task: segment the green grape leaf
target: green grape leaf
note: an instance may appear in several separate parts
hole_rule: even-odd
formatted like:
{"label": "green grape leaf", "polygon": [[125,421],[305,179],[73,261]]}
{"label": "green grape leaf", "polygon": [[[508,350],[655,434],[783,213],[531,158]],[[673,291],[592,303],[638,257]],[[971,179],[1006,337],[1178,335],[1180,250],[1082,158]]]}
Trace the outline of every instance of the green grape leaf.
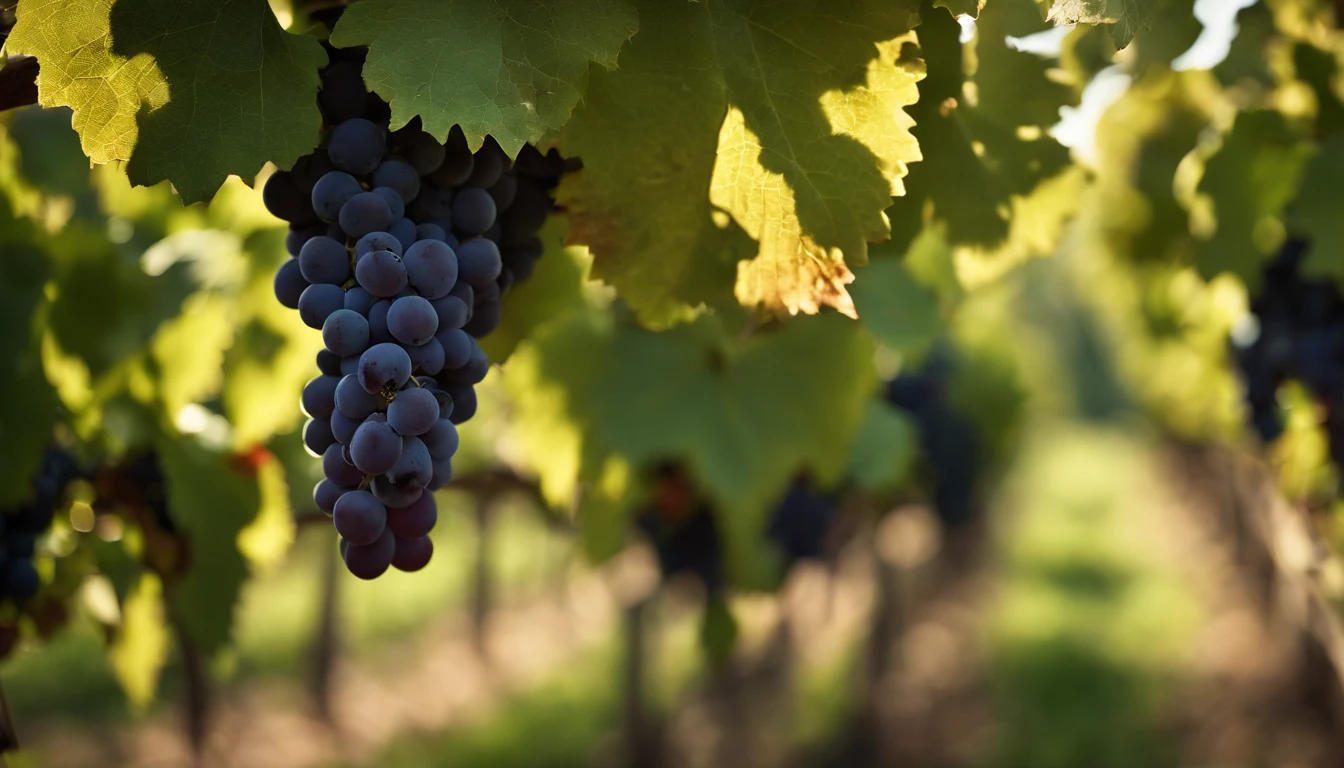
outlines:
{"label": "green grape leaf", "polygon": [[993,247],[1008,236],[1013,197],[1027,194],[1042,180],[1057,173],[1068,164],[1068,151],[1044,130],[1058,121],[1061,107],[1077,102],[1078,94],[1067,85],[1053,81],[1049,74],[1055,64],[1052,60],[1010,48],[1005,38],[1027,36],[1048,28],[1031,0],[994,0],[981,13],[972,45],[977,63],[973,76],[966,76],[960,26],[944,13],[929,15],[919,29],[918,60],[914,48],[904,54],[909,66],[927,67],[928,75],[919,85],[920,101],[908,110],[916,122],[914,131],[925,160],[913,166],[906,182],[907,194],[893,201],[890,212],[898,246],[903,247],[924,228],[927,216],[947,222],[946,232],[952,243]]}
{"label": "green grape leaf", "polygon": [[1213,70],[1220,83],[1226,86],[1232,86],[1244,80],[1253,82],[1264,88],[1272,88],[1275,84],[1275,77],[1269,68],[1269,53],[1275,50],[1271,44],[1279,35],[1274,19],[1274,12],[1267,3],[1257,2],[1237,12],[1237,35],[1233,38],[1227,55]]}
{"label": "green grape leaf", "polygon": [[1282,216],[1285,207],[1296,195],[1303,168],[1310,155],[1311,147],[1291,132],[1282,114],[1272,110],[1256,110],[1239,114],[1221,149],[1208,162],[1198,190],[1212,197],[1217,224],[1216,232],[1198,245],[1195,257],[1200,273],[1209,278],[1225,271],[1238,275],[1252,292],[1259,286],[1261,261],[1281,245],[1284,235]]}
{"label": "green grape leaf", "polygon": [[545,250],[527,281],[515,283],[503,300],[503,318],[499,326],[480,342],[491,362],[504,364],[519,343],[533,334],[539,327],[563,317],[571,310],[585,304],[583,285],[587,269],[581,249],[564,249],[563,244],[566,219],[561,216],[550,216],[539,236],[545,246]]}
{"label": "green grape leaf", "polygon": [[834,481],[843,471],[849,445],[874,381],[871,344],[855,323],[832,315],[793,321],[775,333],[751,339],[730,357],[718,328],[708,318],[658,335],[630,328],[617,332],[603,369],[594,378],[587,405],[594,439],[604,452],[618,453],[635,467],[646,467],[661,459],[680,459],[686,462],[698,484],[716,499],[729,562],[738,584],[761,587],[769,581],[769,565],[758,543],[768,508],[800,468],[810,468],[822,483]]}
{"label": "green grape leaf", "polygon": [[860,488],[873,494],[894,490],[904,481],[911,467],[917,449],[917,433],[914,425],[904,413],[883,401],[871,400],[866,406],[864,419],[851,447],[847,476]]}
{"label": "green grape leaf", "polygon": [[898,260],[883,259],[859,270],[857,279],[850,289],[862,322],[881,344],[901,353],[916,356],[926,349],[943,328],[938,299],[914,279],[904,263]]}
{"label": "green grape leaf", "polygon": [[209,3],[182,3],[175,0],[26,0],[18,7],[18,20],[6,43],[10,51],[35,55],[42,64],[38,81],[40,104],[71,107],[84,152],[95,162],[127,161],[127,174],[136,185],[151,185],[168,178],[187,203],[208,199],[230,173],[251,179],[269,159],[286,168],[317,143],[321,117],[316,105],[318,71],[326,59],[317,40],[283,31],[265,0],[225,0]]}
{"label": "green grape leaf", "polygon": [[1086,24],[1111,24],[1111,34],[1117,48],[1124,48],[1131,42],[1138,31],[1150,29],[1153,22],[1155,0],[1056,0],[1048,12],[1048,19],[1057,25]]}
{"label": "green grape leaf", "polygon": [[1344,108],[1336,89],[1339,76],[1339,63],[1334,52],[1327,51],[1305,42],[1298,42],[1293,49],[1293,61],[1297,77],[1311,88],[1316,98],[1316,131],[1318,136],[1329,136],[1339,133],[1344,127]]}
{"label": "green grape leaf", "polygon": [[109,651],[110,663],[128,699],[138,708],[143,708],[153,701],[162,670],[167,660],[169,638],[163,609],[162,584],[156,575],[146,572],[141,575],[137,586],[121,603],[122,620]]}
{"label": "green grape leaf", "polygon": [[1344,218],[1339,214],[1344,208],[1344,187],[1339,183],[1344,177],[1344,136],[1336,135],[1322,144],[1319,151],[1307,165],[1293,212],[1294,231],[1298,231],[1309,240],[1309,249],[1302,266],[1304,272],[1311,275],[1330,276],[1344,283]]}
{"label": "green grape leaf", "polygon": [[169,593],[171,609],[203,653],[212,654],[230,640],[234,608],[249,570],[238,546],[238,535],[256,518],[261,502],[257,476],[244,467],[235,465],[222,455],[210,452],[189,439],[164,435],[159,437],[157,447],[163,467],[169,512],[188,538],[190,568],[180,581],[172,585]]}
{"label": "green grape leaf", "polygon": [[0,376],[5,382],[6,396],[0,399],[0,444],[4,445],[5,461],[0,462],[0,505],[26,500],[32,491],[32,474],[37,471],[57,417],[58,399],[43,370],[37,312],[44,301],[44,290],[48,277],[48,260],[33,241],[34,229],[28,222],[14,215],[7,197],[0,195],[0,295],[0,326],[7,330],[0,336]]}
{"label": "green grape leaf", "polygon": [[740,302],[782,312],[816,313],[825,305],[853,313],[846,286],[853,278],[845,262],[865,263],[868,242],[887,238],[890,229],[883,213],[911,162],[921,157],[903,108],[916,101],[919,70],[897,64],[917,15],[915,1],[854,0],[834,6],[812,5],[807,12],[721,0],[699,3],[669,3],[646,0],[640,6],[641,30],[622,53],[618,70],[591,69],[587,94],[560,137],[565,153],[584,157],[585,169],[561,188],[560,201],[571,213],[571,241],[588,245],[594,256],[594,276],[613,284],[643,318],[667,321],[689,305],[717,300],[716,288],[737,274],[735,293]]}
{"label": "green grape leaf", "polygon": [[472,149],[478,148],[488,133],[513,157],[525,142],[535,142],[564,125],[575,105],[580,102],[590,62],[614,69],[618,52],[639,26],[636,12],[623,0],[558,0],[541,4],[527,0],[363,0],[348,7],[332,33],[331,43],[340,47],[366,45],[370,48],[363,72],[367,85],[390,103],[394,130],[419,114],[425,131],[443,140],[454,124],[460,124]]}

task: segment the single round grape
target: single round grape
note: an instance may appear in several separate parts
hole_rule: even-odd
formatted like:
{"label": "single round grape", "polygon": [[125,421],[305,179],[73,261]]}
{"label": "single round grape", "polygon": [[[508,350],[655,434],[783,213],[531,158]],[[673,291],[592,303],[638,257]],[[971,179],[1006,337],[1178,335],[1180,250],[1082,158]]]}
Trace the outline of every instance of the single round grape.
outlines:
{"label": "single round grape", "polygon": [[355,432],[362,421],[348,416],[338,410],[334,410],[329,420],[333,436],[343,449],[347,447],[352,440]]}
{"label": "single round grape", "polygon": [[340,378],[332,376],[320,375],[308,381],[302,390],[301,401],[301,407],[304,413],[313,418],[320,419],[328,419],[335,407],[335,394]]}
{"label": "single round grape", "polygon": [[433,470],[430,484],[425,488],[432,493],[444,487],[451,481],[453,472],[452,465],[452,457],[446,458],[432,458],[432,465]]}
{"label": "single round grape", "polygon": [[505,211],[511,206],[516,196],[518,184],[517,178],[510,174],[503,174],[499,180],[487,190],[495,201],[497,211]]}
{"label": "single round grape", "polygon": [[372,178],[373,187],[386,187],[395,191],[404,203],[410,203],[416,198],[420,189],[420,175],[411,164],[401,160],[392,159],[382,162],[374,172]]}
{"label": "single round grape", "polygon": [[418,239],[417,235],[415,222],[408,218],[402,218],[393,224],[389,229],[389,233],[393,235],[398,241],[402,247],[402,252],[413,244]]}
{"label": "single round grape", "polygon": [[267,179],[263,188],[263,202],[268,211],[273,215],[292,224],[303,225],[313,222],[317,218],[308,196],[299,188],[290,172],[282,170],[274,173]]}
{"label": "single round grape", "polygon": [[322,221],[330,223],[337,221],[340,211],[347,202],[362,191],[358,181],[351,175],[342,171],[332,171],[323,175],[314,185],[311,197],[312,207]]}
{"label": "single round grape", "polygon": [[308,229],[304,228],[296,229],[291,227],[287,233],[285,242],[286,250],[292,257],[296,257],[301,251],[303,244],[314,235]]}
{"label": "single round grape", "polygon": [[382,536],[372,543],[364,546],[350,544],[343,548],[342,555],[347,568],[354,576],[363,580],[375,579],[387,571],[395,555],[395,538],[391,532],[385,530]]}
{"label": "single round grape", "polygon": [[384,196],[375,192],[362,192],[349,199],[341,208],[338,215],[341,229],[349,237],[358,239],[372,232],[386,230],[396,219]]}
{"label": "single round grape", "polygon": [[368,315],[370,326],[370,344],[389,343],[396,342],[387,327],[387,316],[392,302],[387,299],[381,299],[373,304],[370,308]]}
{"label": "single round grape", "polygon": [[302,192],[310,198],[306,201],[311,209],[311,194],[317,180],[330,171],[335,170],[324,148],[319,148],[299,158],[291,170],[295,183]]}
{"label": "single round grape", "polygon": [[418,176],[427,176],[433,173],[443,162],[446,152],[443,146],[431,135],[422,131],[416,131],[405,144],[404,153]]}
{"label": "single round grape", "polygon": [[469,148],[463,131],[458,125],[454,125],[444,143],[445,157],[440,166],[430,177],[433,182],[442,187],[454,187],[463,185],[471,176],[474,166],[475,159]]}
{"label": "single round grape", "polygon": [[403,437],[421,435],[429,431],[438,420],[439,403],[427,388],[409,388],[398,393],[388,406],[387,413],[388,423]]}
{"label": "single round grape", "polygon": [[325,375],[339,377],[341,376],[341,364],[342,358],[325,349],[317,351],[316,359],[317,365],[320,371]]}
{"label": "single round grape", "polygon": [[474,346],[471,338],[466,332],[459,329],[449,329],[449,330],[437,333],[436,336],[444,350],[445,360],[443,371],[448,372],[463,368],[470,362]]}
{"label": "single round grape", "polygon": [[507,170],[508,158],[492,137],[488,137],[484,144],[474,155],[474,167],[469,177],[463,182],[463,186],[485,189],[490,187],[497,183],[501,175]]}
{"label": "single round grape", "polygon": [[355,274],[358,284],[375,296],[382,297],[393,296],[407,287],[407,272],[401,258],[391,251],[372,251],[359,259],[355,268]]}
{"label": "single round grape", "polygon": [[422,497],[425,486],[409,482],[395,483],[387,479],[386,475],[374,477],[368,489],[390,510],[403,508],[412,504]]}
{"label": "single round grape", "polygon": [[317,507],[329,515],[332,514],[336,501],[344,494],[349,492],[353,488],[340,486],[329,479],[323,479],[314,486],[314,501]]}
{"label": "single round grape", "polygon": [[282,305],[290,309],[297,309],[302,295],[309,284],[303,277],[299,264],[296,259],[289,259],[276,272],[274,283],[274,290],[277,301]]}
{"label": "single round grape", "polygon": [[460,280],[480,289],[495,281],[498,277],[503,266],[500,251],[494,242],[484,238],[477,238],[461,244],[456,251],[458,262]]}
{"label": "single round grape", "polygon": [[328,420],[312,418],[308,420],[305,425],[303,434],[305,446],[314,457],[321,457],[329,446],[336,442]]}
{"label": "single round grape", "polygon": [[345,461],[343,457],[344,445],[333,444],[323,453],[322,462],[324,476],[329,480],[339,486],[351,488],[356,487],[363,481],[364,475],[356,468]]}
{"label": "single round grape", "polygon": [[297,260],[306,281],[313,284],[324,284],[340,285],[350,278],[350,265],[349,256],[343,243],[324,236],[310,238],[302,248]]}
{"label": "single round grape", "polygon": [[413,485],[423,488],[432,478],[432,460],[425,445],[418,437],[406,436],[403,440],[403,449],[396,465],[384,473],[385,477],[389,482],[401,485]]}
{"label": "single round grape", "polygon": [[350,453],[356,467],[364,474],[377,475],[384,473],[396,466],[403,452],[402,439],[387,422],[367,419],[357,430],[350,444]]}
{"label": "single round grape", "polygon": [[438,522],[438,504],[434,499],[434,494],[426,494],[421,496],[408,506],[387,509],[387,528],[397,538],[418,538],[428,534]]}
{"label": "single round grape", "polygon": [[388,310],[387,321],[388,329],[394,338],[405,344],[418,345],[426,343],[437,331],[437,313],[424,297],[411,295],[396,299]]}
{"label": "single round grape", "polygon": [[[20,600],[25,600],[36,595],[40,588],[40,578],[31,558],[16,558],[8,561],[5,565],[5,591],[14,598]],[[395,557],[395,541],[394,543],[394,559]]]}
{"label": "single round grape", "polygon": [[460,444],[460,436],[454,424],[450,420],[439,418],[421,438],[433,459],[447,459],[455,455]]}
{"label": "single round grape", "polygon": [[399,346],[392,343],[379,343],[369,348],[361,356],[358,375],[360,383],[367,393],[376,394],[387,388],[398,389],[408,381],[411,371],[411,364],[408,354]]}
{"label": "single round grape", "polygon": [[405,213],[405,203],[398,192],[390,187],[380,186],[370,190],[375,194],[379,195],[387,204],[391,213],[392,218],[388,225],[390,227],[392,223],[402,218]]}
{"label": "single round grape", "polygon": [[500,325],[503,315],[502,305],[497,301],[482,303],[476,307],[472,317],[463,330],[478,339],[486,336],[495,330]]}
{"label": "single round grape", "polygon": [[359,546],[371,544],[381,536],[386,528],[387,510],[368,490],[356,490],[342,496],[334,506],[333,523],[339,535],[353,546]]}
{"label": "single round grape", "polygon": [[459,268],[458,259],[452,248],[438,240],[421,240],[406,250],[403,261],[407,274],[408,284],[425,299],[432,300],[447,296],[457,281]]}
{"label": "single round grape", "polygon": [[360,63],[353,61],[342,61],[331,64],[323,70],[319,95],[319,103],[323,114],[330,122],[337,123],[358,117],[364,113],[368,97],[368,92],[363,82]]}
{"label": "single round grape", "polygon": [[379,299],[374,296],[361,286],[355,285],[346,291],[344,299],[344,308],[355,312],[367,318],[370,309]]}
{"label": "single round grape", "polygon": [[477,398],[474,388],[470,386],[463,387],[448,387],[447,390],[452,398],[454,405],[454,409],[450,419],[454,424],[461,424],[469,420],[475,415],[478,404]]}
{"label": "single round grape", "polygon": [[404,248],[396,236],[389,232],[371,232],[358,240],[355,247],[356,257],[362,257],[371,252],[380,250],[389,251],[400,257],[404,252]]}
{"label": "single round grape", "polygon": [[487,230],[494,223],[497,212],[494,200],[485,189],[465,188],[456,193],[452,206],[452,217],[455,229],[470,234],[478,234]]}
{"label": "single round grape", "polygon": [[378,395],[367,392],[360,384],[357,375],[347,375],[339,380],[334,391],[334,401],[336,410],[353,419],[363,420],[378,410],[380,405]]}
{"label": "single round grape", "polygon": [[448,329],[458,329],[466,325],[471,315],[471,308],[457,296],[449,295],[431,301],[439,320],[438,324],[439,334]]}
{"label": "single round grape", "polygon": [[322,336],[326,348],[335,353],[345,356],[360,354],[368,347],[370,338],[369,324],[364,316],[352,310],[342,308],[329,315],[322,328]]}
{"label": "single round grape", "polygon": [[432,337],[421,345],[404,347],[412,361],[413,369],[432,376],[441,371],[444,363],[444,354],[442,346],[436,338]]}
{"label": "single round grape", "polygon": [[327,151],[332,162],[337,168],[358,176],[370,174],[377,168],[386,149],[386,144],[382,129],[373,122],[356,116],[341,123],[330,134]]}
{"label": "single round grape", "polygon": [[329,315],[337,310],[344,308],[344,292],[340,286],[328,284],[311,285],[302,292],[297,303],[300,318],[309,327],[320,330]]}
{"label": "single round grape", "polygon": [[391,565],[398,570],[405,572],[417,572],[426,567],[432,558],[433,552],[432,540],[427,536],[410,539],[396,539],[395,544],[395,550]]}
{"label": "single round grape", "polygon": [[451,220],[451,207],[455,192],[453,188],[426,187],[411,205],[409,217],[414,220],[417,224],[433,222],[443,226],[442,222]]}
{"label": "single round grape", "polygon": [[416,236],[418,241],[433,240],[443,242],[447,234],[443,228],[437,224],[431,222],[417,225],[416,230]]}

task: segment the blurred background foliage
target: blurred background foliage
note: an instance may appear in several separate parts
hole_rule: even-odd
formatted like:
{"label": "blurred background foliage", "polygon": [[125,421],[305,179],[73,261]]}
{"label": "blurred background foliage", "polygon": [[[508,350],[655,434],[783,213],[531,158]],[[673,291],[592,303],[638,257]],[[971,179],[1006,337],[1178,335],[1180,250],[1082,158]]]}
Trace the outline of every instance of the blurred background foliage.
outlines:
{"label": "blurred background foliage", "polygon": [[[1311,392],[1292,384],[1278,392],[1287,430],[1268,446],[1253,437],[1230,349],[1256,332],[1248,309],[1264,263],[1290,231],[1310,236],[1309,273],[1344,279],[1342,10],[1318,0],[1161,0],[1123,51],[1107,26],[1052,27],[1032,0],[942,4],[979,20],[929,7],[915,35],[929,73],[910,112],[922,153],[888,212],[893,231],[850,285],[859,323],[833,312],[780,320],[705,309],[657,332],[641,326],[554,217],[534,279],[506,296],[505,323],[484,345],[497,365],[480,389],[480,414],[467,425],[428,569],[359,583],[335,566],[334,537],[308,492],[321,470],[303,448],[298,396],[322,340],[273,301],[271,277],[284,258],[284,225],[268,216],[253,185],[232,176],[209,204],[184,205],[168,184],[133,188],[118,165],[88,166],[67,110],[30,107],[0,113],[0,306],[6,387],[0,406],[0,504],[21,500],[42,449],[53,440],[91,466],[118,468],[152,454],[162,479],[131,494],[92,481],[75,485],[38,553],[45,588],[39,608],[16,618],[21,638],[0,676],[24,749],[13,766],[297,766],[880,765],[1027,767],[1338,765],[1344,758],[1344,704],[1336,612],[1343,598],[1337,473]],[[712,514],[731,590],[661,573],[640,519],[673,488],[654,468],[672,464],[682,491]],[[799,474],[836,501],[821,558],[791,564],[764,534]],[[904,402],[891,381],[922,381],[937,397]],[[279,17],[301,26],[292,6],[275,2]]]}

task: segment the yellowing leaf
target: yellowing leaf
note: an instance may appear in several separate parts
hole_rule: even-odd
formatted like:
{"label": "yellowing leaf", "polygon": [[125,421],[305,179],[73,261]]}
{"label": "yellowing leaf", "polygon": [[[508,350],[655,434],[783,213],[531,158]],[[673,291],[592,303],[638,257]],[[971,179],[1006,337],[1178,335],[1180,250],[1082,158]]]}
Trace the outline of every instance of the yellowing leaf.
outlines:
{"label": "yellowing leaf", "polygon": [[32,54],[40,60],[39,101],[45,106],[70,105],[84,150],[94,162],[128,161],[127,173],[134,184],[150,185],[169,178],[186,202],[208,199],[229,174],[252,178],[269,159],[286,168],[317,143],[320,117],[315,101],[319,69],[326,59],[316,39],[286,33],[278,24],[265,0],[221,0],[217,2],[180,2],[176,0],[26,0],[18,7],[18,21],[6,43],[10,51]]}
{"label": "yellowing leaf", "polygon": [[1059,25],[1082,24],[1113,24],[1111,32],[1117,48],[1123,48],[1131,42],[1137,31],[1150,29],[1153,19],[1153,0],[1055,0],[1049,11],[1048,19]]}
{"label": "yellowing leaf", "polygon": [[511,156],[526,142],[535,142],[563,125],[582,96],[589,62],[613,69],[618,52],[638,27],[637,14],[624,0],[552,0],[543,3],[530,0],[365,0],[348,7],[330,38],[334,46],[370,46],[363,76],[370,87],[390,102],[394,130],[420,114],[425,130],[443,140],[455,123],[461,125],[471,148],[477,148],[490,133]]}
{"label": "yellowing leaf", "polygon": [[162,583],[155,574],[146,572],[141,575],[138,585],[122,605],[120,626],[109,652],[110,661],[117,678],[131,703],[142,708],[152,702],[162,670],[166,662],[169,640],[164,612]]}
{"label": "yellowing leaf", "polygon": [[855,0],[838,3],[809,2],[787,8],[723,0],[700,3],[665,3],[648,0],[641,5],[641,31],[628,45],[615,72],[592,71],[588,94],[561,136],[565,151],[584,157],[586,170],[560,192],[574,222],[570,240],[587,244],[595,256],[594,275],[613,284],[644,318],[668,318],[682,305],[716,300],[712,284],[735,262],[755,254],[755,260],[739,268],[737,299],[778,312],[816,312],[825,305],[853,313],[845,286],[851,278],[844,262],[865,263],[868,242],[886,238],[890,228],[882,212],[900,188],[907,164],[920,158],[903,108],[917,100],[918,70],[897,65],[904,38],[917,21],[916,3]]}

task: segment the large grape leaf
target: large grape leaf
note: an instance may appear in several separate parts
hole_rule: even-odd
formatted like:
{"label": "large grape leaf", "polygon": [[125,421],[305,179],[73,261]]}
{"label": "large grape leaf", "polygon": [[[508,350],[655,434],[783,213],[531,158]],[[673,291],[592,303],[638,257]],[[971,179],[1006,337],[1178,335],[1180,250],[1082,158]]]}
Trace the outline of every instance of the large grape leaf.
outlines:
{"label": "large grape leaf", "polygon": [[1055,0],[1047,17],[1057,25],[1084,24],[1112,24],[1111,33],[1117,47],[1122,49],[1131,42],[1137,32],[1151,28],[1153,21],[1153,5],[1156,0]]}
{"label": "large grape leaf", "polygon": [[866,262],[867,242],[884,239],[890,230],[882,211],[901,190],[907,163],[920,158],[904,108],[916,100],[920,71],[897,64],[902,44],[917,19],[915,0],[854,0],[782,4],[719,0],[700,3],[671,3],[647,0],[640,5],[641,31],[624,50],[616,71],[591,70],[587,95],[561,136],[565,152],[584,157],[585,169],[561,188],[561,201],[572,213],[571,240],[588,245],[595,257],[594,276],[613,284],[643,317],[665,319],[682,305],[708,301],[741,259],[756,256],[738,269],[737,299],[778,311],[814,313],[826,305],[853,312],[845,285],[853,279],[844,261]]}
{"label": "large grape leaf", "polygon": [[460,124],[473,150],[490,133],[511,156],[526,142],[535,142],[563,125],[582,96],[590,62],[614,69],[618,52],[638,27],[638,16],[625,0],[556,0],[544,3],[527,0],[365,0],[348,7],[333,32],[331,42],[340,47],[368,45],[369,51],[363,74],[367,84],[391,104],[393,129],[405,124],[418,113],[427,132],[444,139],[454,124]]}
{"label": "large grape leaf", "polygon": [[1013,196],[1028,194],[1042,179],[1056,173],[1068,163],[1068,151],[1044,130],[1058,121],[1061,107],[1077,102],[1077,92],[1049,77],[1055,61],[1011,48],[1006,41],[1007,36],[1023,37],[1048,29],[1032,0],[997,0],[986,5],[977,22],[977,33],[970,46],[974,54],[975,70],[969,71],[959,25],[945,13],[927,13],[918,31],[919,47],[905,52],[906,61],[927,68],[928,75],[918,86],[920,101],[908,110],[917,122],[914,131],[925,160],[913,167],[906,182],[907,194],[893,201],[890,213],[897,243],[904,246],[923,229],[929,208],[934,218],[947,222],[947,235],[952,243],[991,247],[1007,237]]}
{"label": "large grape leaf", "polygon": [[1282,114],[1271,109],[1241,112],[1221,148],[1208,162],[1198,190],[1211,197],[1217,222],[1216,232],[1198,245],[1195,257],[1200,272],[1208,278],[1227,271],[1239,276],[1252,291],[1259,285],[1261,261],[1281,244],[1284,234],[1282,218],[1285,207],[1297,192],[1304,166],[1310,155],[1311,147],[1290,130]]}
{"label": "large grape leaf", "polygon": [[168,178],[187,202],[208,199],[230,173],[251,179],[268,159],[286,168],[317,143],[320,118],[316,103],[319,68],[326,62],[320,44],[311,37],[287,34],[278,24],[266,0],[225,0],[183,3],[176,0],[23,0],[18,7],[18,21],[6,43],[11,51],[35,55],[40,60],[39,101],[45,106],[64,105],[74,108],[73,123],[85,152],[95,162],[128,161],[127,174],[136,185],[151,185]]}
{"label": "large grape leaf", "polygon": [[882,259],[860,270],[852,291],[861,320],[878,341],[891,349],[912,355],[920,355],[944,328],[937,297],[918,282],[900,259]]}
{"label": "large grape leaf", "polygon": [[48,263],[42,250],[33,242],[34,227],[13,215],[8,198],[0,193],[0,324],[5,330],[0,336],[0,379],[5,382],[6,395],[0,398],[0,444],[5,460],[0,463],[0,505],[25,500],[32,491],[31,477],[39,465],[57,415],[58,399],[44,374],[40,350],[39,313],[48,276]]}
{"label": "large grape leaf", "polygon": [[204,653],[212,653],[230,640],[234,607],[247,574],[247,567],[238,545],[238,535],[256,518],[261,502],[257,477],[243,471],[223,455],[212,453],[185,437],[162,436],[156,441],[163,467],[169,512],[189,538],[190,568],[182,580],[172,585],[169,602],[178,619]]}

